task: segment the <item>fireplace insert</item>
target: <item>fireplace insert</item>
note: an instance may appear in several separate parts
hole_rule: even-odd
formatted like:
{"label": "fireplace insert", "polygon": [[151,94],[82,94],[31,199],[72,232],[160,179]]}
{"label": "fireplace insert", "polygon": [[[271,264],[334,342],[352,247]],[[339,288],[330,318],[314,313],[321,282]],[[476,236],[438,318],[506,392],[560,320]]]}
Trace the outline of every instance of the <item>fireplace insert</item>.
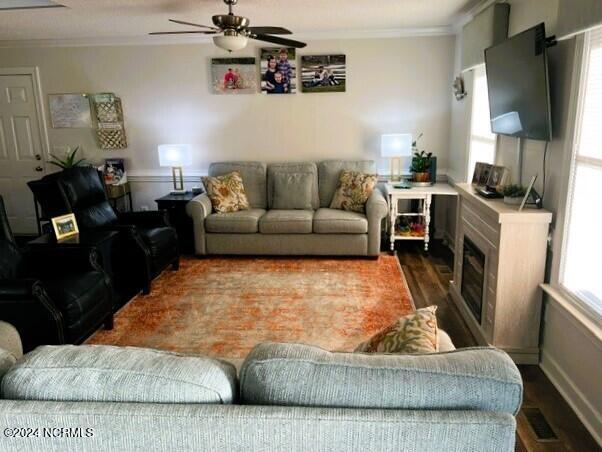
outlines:
{"label": "fireplace insert", "polygon": [[465,236],[463,247],[463,257],[461,293],[470,310],[478,322],[481,323],[482,309],[484,295],[485,261],[485,255],[472,241]]}

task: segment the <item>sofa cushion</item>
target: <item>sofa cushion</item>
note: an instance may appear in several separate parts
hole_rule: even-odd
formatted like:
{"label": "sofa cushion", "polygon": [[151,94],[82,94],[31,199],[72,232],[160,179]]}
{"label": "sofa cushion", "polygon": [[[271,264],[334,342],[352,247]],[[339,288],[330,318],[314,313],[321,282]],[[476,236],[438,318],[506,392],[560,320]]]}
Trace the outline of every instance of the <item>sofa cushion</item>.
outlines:
{"label": "sofa cushion", "polygon": [[232,172],[237,171],[241,174],[247,197],[251,208],[267,209],[267,195],[266,186],[267,182],[266,173],[266,164],[259,162],[249,162],[233,161],[231,162],[216,162],[211,164],[208,171],[208,176],[221,176]]}
{"label": "sofa cushion", "polygon": [[267,172],[268,207],[274,208],[275,181],[274,176],[277,174],[285,173],[290,174],[307,174],[311,175],[312,195],[310,209],[315,210],[319,207],[318,174],[316,163],[310,162],[291,162],[287,163],[275,163],[268,165]]}
{"label": "sofa cushion", "polygon": [[321,234],[364,234],[368,232],[368,224],[366,216],[360,213],[328,208],[320,208],[315,212],[313,222],[313,232]]}
{"label": "sofa cushion", "polygon": [[227,213],[218,213],[210,214],[205,220],[205,228],[207,232],[214,233],[258,233],[258,221],[265,213],[265,209],[251,209],[242,211]]}
{"label": "sofa cushion", "polygon": [[259,221],[259,232],[266,234],[308,234],[312,233],[312,225],[313,211],[309,210],[269,210]]}
{"label": "sofa cushion", "polygon": [[350,171],[356,171],[366,173],[376,173],[376,167],[374,161],[370,160],[330,160],[321,162],[318,165],[319,202],[321,207],[329,207],[338,185],[341,171],[345,170]]}
{"label": "sofa cushion", "polygon": [[355,350],[356,352],[377,353],[433,353],[438,351],[438,331],[436,314],[437,306],[429,306],[429,307],[418,309],[412,313],[401,317],[395,322],[377,333],[367,341],[360,344]]}
{"label": "sofa cushion", "polygon": [[363,213],[366,212],[366,203],[371,195],[378,181],[378,174],[368,174],[360,172],[343,170],[340,175],[339,182],[331,203],[329,208],[339,209]]}
{"label": "sofa cushion", "polygon": [[245,190],[241,174],[237,171],[232,172],[221,176],[206,176],[201,178],[207,194],[211,201],[213,211],[220,213],[236,212],[242,210],[248,210],[250,206],[248,200]]}
{"label": "sofa cushion", "polygon": [[309,173],[286,173],[280,172],[273,175],[273,181],[274,189],[272,201],[272,209],[298,209],[313,210],[312,206],[313,184],[315,180],[314,176]]}
{"label": "sofa cushion", "polygon": [[42,346],[29,353],[6,373],[1,383],[2,398],[17,400],[40,400],[90,402],[138,402],[161,403],[232,403],[236,396],[236,370],[232,364],[205,357],[180,355],[175,353],[142,348],[95,345]]}
{"label": "sofa cushion", "polygon": [[506,353],[495,348],[483,347],[468,348],[445,353],[396,355],[389,354],[335,353],[311,346],[296,344],[263,343],[255,347],[244,361],[240,372],[241,398],[247,404],[319,407],[411,409],[442,410],[475,410],[517,413],[522,402],[522,381],[519,371]]}

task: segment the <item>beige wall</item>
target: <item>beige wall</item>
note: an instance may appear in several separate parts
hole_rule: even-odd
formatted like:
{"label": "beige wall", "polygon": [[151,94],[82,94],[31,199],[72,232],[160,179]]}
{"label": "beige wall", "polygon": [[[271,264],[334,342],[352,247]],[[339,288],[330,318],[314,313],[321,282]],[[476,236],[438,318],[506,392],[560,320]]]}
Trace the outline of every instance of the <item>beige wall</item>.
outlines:
{"label": "beige wall", "polygon": [[[82,144],[87,157],[96,162],[110,156],[125,157],[128,170],[137,178],[136,204],[154,207],[152,199],[169,189],[166,182],[148,182],[153,176],[170,174],[168,169],[158,167],[157,145],[161,143],[191,143],[194,151],[193,166],[184,171],[191,176],[204,173],[211,161],[236,159],[273,161],[292,160],[315,160],[331,158],[366,158],[378,160],[379,169],[388,170],[388,161],[379,159],[379,139],[381,133],[400,132],[424,133],[423,145],[438,156],[440,168],[444,173],[447,163],[450,110],[449,98],[454,49],[454,36],[313,41],[300,54],[345,53],[347,57],[347,93],[298,94],[283,96],[247,95],[223,96],[211,94],[209,86],[210,58],[216,56],[224,57],[226,53],[210,45],[155,45],[96,47],[0,49],[0,67],[39,66],[43,94],[83,92],[114,92],[123,99],[129,148],[123,151],[102,151],[97,148],[92,129],[49,129],[51,149]],[[257,49],[249,48],[236,56],[257,56]]]}
{"label": "beige wall", "polygon": [[[544,296],[545,313],[542,323],[542,353],[540,365],[598,441],[602,441],[602,427],[600,423],[600,391],[598,382],[602,380],[602,369],[598,363],[602,362],[602,346],[599,338],[574,315],[575,310],[563,301]],[[553,141],[549,143],[548,154],[546,192],[543,206],[554,213],[548,257],[548,279],[557,275],[560,250],[570,155],[571,111],[574,79],[573,78],[577,45],[575,38],[562,42],[549,50],[549,68],[553,126]],[[509,29],[509,35],[513,35],[541,22],[545,22],[548,36],[555,34],[558,0],[508,0],[511,6]],[[466,139],[470,118],[470,90],[469,96],[459,104],[452,100],[452,130],[449,159],[449,175],[458,180],[466,179],[466,164],[467,152]],[[542,193],[542,165],[544,142],[523,140],[523,185],[535,174],[539,174],[536,190]],[[515,182],[517,178],[517,138],[499,136],[496,163],[509,167]],[[465,78],[470,89],[472,73],[466,73]],[[459,65],[456,61],[455,72],[459,72]],[[449,218],[448,223],[453,224],[453,219]]]}

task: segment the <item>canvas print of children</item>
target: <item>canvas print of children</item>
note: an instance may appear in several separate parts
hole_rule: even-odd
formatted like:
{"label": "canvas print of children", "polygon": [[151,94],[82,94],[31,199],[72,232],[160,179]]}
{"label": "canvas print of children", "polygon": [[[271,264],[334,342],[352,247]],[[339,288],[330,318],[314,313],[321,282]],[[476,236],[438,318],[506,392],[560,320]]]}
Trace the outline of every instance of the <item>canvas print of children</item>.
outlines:
{"label": "canvas print of children", "polygon": [[215,58],[211,60],[212,82],[212,92],[215,94],[252,94],[257,92],[256,72],[255,58]]}
{"label": "canvas print of children", "polygon": [[296,92],[296,48],[265,48],[261,50],[261,90],[263,94],[291,94]]}

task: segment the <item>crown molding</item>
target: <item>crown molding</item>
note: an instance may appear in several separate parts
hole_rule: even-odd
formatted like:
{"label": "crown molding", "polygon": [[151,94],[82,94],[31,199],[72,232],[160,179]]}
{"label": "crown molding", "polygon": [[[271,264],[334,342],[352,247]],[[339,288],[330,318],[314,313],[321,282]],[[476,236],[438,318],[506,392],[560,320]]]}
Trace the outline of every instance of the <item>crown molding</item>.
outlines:
{"label": "crown molding", "polygon": [[[0,40],[0,48],[19,48],[74,47],[119,46],[161,45],[188,44],[210,44],[212,41],[210,36],[150,36],[146,36],[84,38],[20,40]],[[325,40],[378,39],[414,37],[446,36],[456,34],[452,26],[443,26],[441,27],[406,28],[393,29],[320,31],[295,33],[295,38],[313,41]]]}

